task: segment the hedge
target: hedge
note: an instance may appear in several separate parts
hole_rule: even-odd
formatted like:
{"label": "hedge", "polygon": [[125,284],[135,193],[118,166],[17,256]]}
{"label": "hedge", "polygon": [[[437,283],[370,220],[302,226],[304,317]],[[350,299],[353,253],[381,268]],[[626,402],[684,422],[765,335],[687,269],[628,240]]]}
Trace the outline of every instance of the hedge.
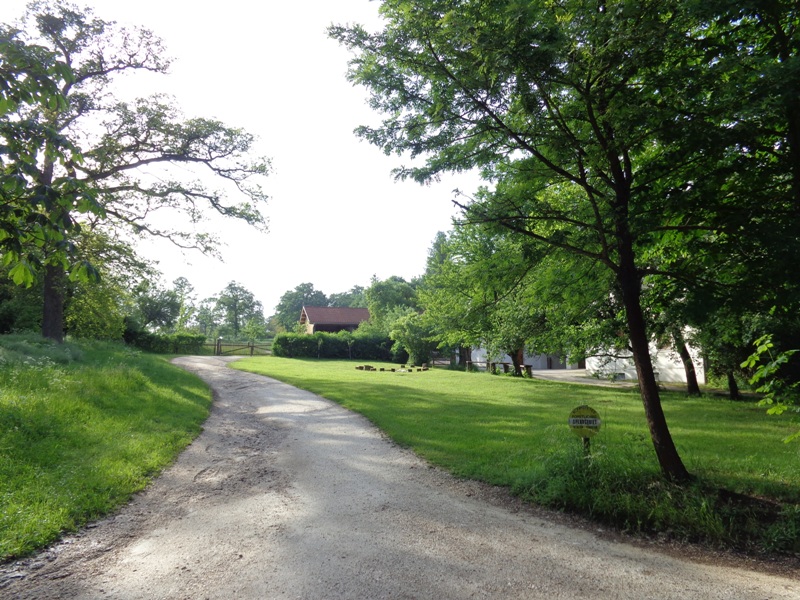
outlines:
{"label": "hedge", "polygon": [[368,360],[404,363],[408,361],[408,355],[404,350],[396,348],[394,342],[387,337],[352,334],[348,332],[330,333],[318,332],[311,335],[305,334],[286,333],[278,334],[273,341],[272,352],[274,356],[290,358],[322,358]]}
{"label": "hedge", "polygon": [[182,333],[164,335],[151,333],[146,331],[140,331],[126,330],[124,337],[126,343],[145,351],[163,354],[202,354],[205,335]]}

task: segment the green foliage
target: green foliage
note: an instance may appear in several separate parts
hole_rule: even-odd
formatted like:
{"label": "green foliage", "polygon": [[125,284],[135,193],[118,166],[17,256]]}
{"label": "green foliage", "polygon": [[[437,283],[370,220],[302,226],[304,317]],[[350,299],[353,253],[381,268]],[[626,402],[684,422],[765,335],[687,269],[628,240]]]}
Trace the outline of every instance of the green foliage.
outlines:
{"label": "green foliage", "polygon": [[365,308],[367,305],[365,295],[365,289],[361,286],[356,285],[346,292],[331,294],[328,298],[328,307],[336,307]]}
{"label": "green foliage", "polygon": [[126,319],[126,328],[124,334],[125,343],[141,350],[158,354],[202,354],[206,339],[205,335],[182,332],[167,334],[152,333],[139,327],[137,323]]}
{"label": "green foliage", "polygon": [[65,317],[65,324],[71,336],[82,339],[89,339],[118,341],[122,339],[125,326],[124,313],[119,305],[117,296],[109,294],[109,288],[103,284],[94,287],[88,286],[80,288],[71,299]]}
{"label": "green foliage", "polygon": [[[458,227],[480,225],[501,244],[509,236],[541,249],[518,260],[536,269],[543,252],[572,255],[596,271],[583,290],[577,286],[564,306],[572,313],[585,293],[620,325],[615,341],[630,345],[657,454],[664,472],[681,481],[688,478],[661,414],[659,393],[649,354],[649,343],[692,324],[732,382],[736,355],[753,339],[701,330],[742,324],[776,304],[793,316],[799,313],[800,283],[795,266],[800,258],[800,69],[796,2],[664,2],[653,0],[603,3],[590,0],[536,1],[422,0],[411,9],[405,0],[381,1],[382,26],[375,32],[359,26],[332,26],[328,33],[353,52],[349,78],[369,91],[371,106],[382,114],[382,123],[360,127],[356,134],[388,153],[404,154],[411,161],[394,172],[398,177],[427,182],[444,172],[478,169],[489,185],[457,200],[464,212]],[[581,322],[541,323],[562,309],[524,313],[511,309],[539,304],[537,295],[514,293],[517,301],[481,316],[480,292],[497,291],[492,307],[513,293],[477,270],[466,295],[440,301],[441,312],[459,315],[446,340],[454,345],[480,329],[496,332],[498,349],[519,346],[529,336],[518,329],[539,328],[538,344],[557,331],[580,352]],[[790,348],[799,347],[800,324],[790,315],[782,330],[792,329]],[[718,319],[716,310],[731,310],[732,314]],[[612,333],[601,325],[598,334]],[[512,325],[516,314],[522,327]]]}
{"label": "green foliage", "polygon": [[286,331],[293,331],[295,325],[299,322],[301,313],[303,306],[328,306],[328,300],[324,293],[314,288],[313,284],[309,283],[302,283],[293,290],[287,292],[282,295],[275,309],[274,320]]}
{"label": "green foliage", "polygon": [[405,281],[402,277],[392,276],[384,280],[374,279],[364,293],[367,307],[370,312],[370,321],[362,326],[373,332],[388,335],[397,319],[417,310],[418,306],[416,298],[416,284]]}
{"label": "green foliage", "polygon": [[125,327],[125,317],[133,317],[140,322],[159,317],[156,301],[149,298],[148,294],[156,295],[162,287],[157,283],[159,275],[151,264],[140,258],[128,241],[115,238],[97,230],[83,229],[77,237],[76,256],[87,263],[94,265],[100,277],[97,281],[81,281],[67,283],[63,289],[65,303],[64,312],[65,329],[68,336],[86,339],[122,340]]}
{"label": "green foliage", "polygon": [[221,334],[229,331],[233,339],[239,339],[240,332],[245,328],[248,332],[248,339],[254,339],[258,337],[264,337],[266,330],[262,304],[257,301],[252,293],[241,285],[235,282],[230,282],[222,292],[217,295],[215,308],[222,318]]}
{"label": "green foliage", "polygon": [[407,362],[408,356],[405,352],[394,349],[391,339],[385,336],[377,336],[346,332],[330,333],[318,332],[312,335],[292,333],[282,333],[275,336],[272,346],[272,355],[287,358],[308,358],[349,359],[387,361],[393,361],[400,364]]}
{"label": "green foliage", "polygon": [[190,282],[184,277],[179,277],[173,281],[173,289],[176,297],[179,303],[179,307],[177,319],[175,326],[178,331],[182,331],[187,330],[197,310],[194,304],[195,300],[194,289]]}
{"label": "green foliage", "polygon": [[769,552],[793,554],[798,548],[797,539],[785,534],[796,530],[800,522],[797,514],[798,506],[786,505],[718,488],[706,480],[683,485],[676,485],[659,477],[658,471],[640,468],[648,451],[641,438],[625,449],[609,447],[605,444],[596,444],[588,457],[578,445],[568,449],[558,449],[545,459],[541,469],[525,484],[515,486],[515,491],[523,497],[543,505],[585,515],[597,522],[608,524],[633,534],[656,535],[662,539],[675,539],[697,543],[710,547],[735,548],[758,554]]}
{"label": "green foliage", "polygon": [[140,323],[144,328],[168,330],[173,328],[180,314],[181,302],[176,291],[162,288],[158,283],[151,280],[146,279],[139,282],[132,291],[132,298],[136,308],[136,314]]}
{"label": "green foliage", "polygon": [[252,342],[265,339],[269,337],[269,333],[266,321],[263,316],[263,312],[250,317],[245,323],[241,330],[241,336],[248,341]]}
{"label": "green foliage", "polygon": [[273,340],[272,351],[273,355],[287,358],[304,357],[316,357],[318,352],[318,341],[316,337],[297,333],[278,333]]}
{"label": "green foliage", "polygon": [[188,282],[180,279],[175,282],[175,293],[180,303],[178,316],[179,320],[185,318],[182,329],[195,331],[202,334],[208,339],[223,338],[227,341],[254,341],[268,337],[269,327],[264,315],[261,302],[254,297],[253,293],[237,282],[231,282],[215,296],[202,300],[196,307],[187,289]]}
{"label": "green foliage", "polygon": [[[37,273],[46,265],[67,265],[74,259],[72,246],[68,242],[67,233],[79,231],[79,226],[69,213],[103,213],[93,193],[75,177],[74,166],[82,161],[80,150],[51,123],[37,119],[35,115],[66,110],[69,104],[61,91],[74,83],[74,76],[69,64],[45,47],[25,42],[20,32],[0,23],[0,169],[0,264],[15,285],[32,286]],[[60,176],[42,178],[39,169],[40,159],[51,165],[59,164],[69,166]],[[74,261],[74,275],[78,278],[94,275],[87,265]]]}
{"label": "green foliage", "polygon": [[427,327],[422,317],[418,313],[412,312],[395,320],[389,337],[396,342],[397,350],[402,349],[408,354],[408,363],[418,366],[430,362],[431,355],[438,345],[431,329]]}
{"label": "green foliage", "polygon": [[557,250],[542,252],[542,248],[516,236],[500,233],[485,225],[464,223],[437,239],[435,251],[438,260],[430,263],[418,291],[424,319],[444,344],[463,344],[486,347],[500,354],[514,355],[521,350],[579,358],[592,348],[610,349],[621,343],[619,332],[625,326],[618,316],[622,309],[609,293],[610,282],[607,274],[599,273],[592,262]]}
{"label": "green foliage", "polygon": [[157,357],[141,354],[119,344],[66,342],[60,345],[34,336],[0,336],[0,479],[0,561],[24,556],[122,505],[163,469],[199,433],[210,408],[211,394],[199,379]]}
{"label": "green foliage", "polygon": [[14,284],[4,276],[4,270],[0,267],[0,335],[9,333],[26,331],[35,332],[40,330],[42,313],[41,298],[41,286],[35,285],[27,288]]}
{"label": "green foliage", "polygon": [[[789,410],[800,412],[800,408],[797,409],[800,381],[788,381],[781,372],[789,363],[798,350],[785,350],[773,355],[774,346],[771,333],[761,337],[754,342],[756,349],[741,366],[747,369],[754,369],[749,383],[756,386],[756,391],[763,395],[760,405],[769,407],[767,413],[773,415],[780,415]],[[786,443],[800,438],[800,430],[784,439]]]}

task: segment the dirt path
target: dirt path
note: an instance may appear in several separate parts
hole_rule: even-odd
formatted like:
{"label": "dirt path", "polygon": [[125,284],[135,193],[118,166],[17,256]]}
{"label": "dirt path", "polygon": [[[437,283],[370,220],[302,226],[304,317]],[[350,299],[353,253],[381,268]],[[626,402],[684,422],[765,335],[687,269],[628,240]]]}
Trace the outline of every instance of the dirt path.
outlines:
{"label": "dirt path", "polygon": [[391,443],[363,419],[320,397],[267,378],[226,368],[225,358],[180,358],[177,363],[205,379],[214,388],[217,401],[203,433],[157,481],[118,513],[32,559],[0,566],[0,598],[238,599],[285,598],[311,599],[358,598],[462,598],[723,599],[800,599],[800,580],[796,577],[770,575],[740,567],[691,562],[609,539],[586,530],[563,525],[543,512],[524,508],[499,491],[469,482],[457,482]]}

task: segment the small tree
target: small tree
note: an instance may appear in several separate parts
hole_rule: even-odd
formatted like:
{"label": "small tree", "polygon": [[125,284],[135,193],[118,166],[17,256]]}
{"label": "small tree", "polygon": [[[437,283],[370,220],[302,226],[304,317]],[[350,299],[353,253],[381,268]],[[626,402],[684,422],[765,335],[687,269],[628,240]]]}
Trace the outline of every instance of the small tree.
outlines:
{"label": "small tree", "polygon": [[[750,383],[756,387],[756,391],[764,395],[759,405],[768,407],[767,413],[778,415],[782,414],[788,410],[799,412],[798,403],[800,396],[800,382],[788,380],[781,372],[787,367],[799,351],[794,349],[780,352],[774,351],[774,345],[772,341],[772,335],[768,334],[756,340],[754,344],[756,349],[747,360],[742,363],[743,368],[752,369]],[[800,430],[787,437],[784,441],[789,442],[800,438]]]}
{"label": "small tree", "polygon": [[437,342],[432,331],[418,313],[409,313],[395,320],[389,337],[407,352],[409,364],[417,365],[430,362],[431,353],[437,348]]}

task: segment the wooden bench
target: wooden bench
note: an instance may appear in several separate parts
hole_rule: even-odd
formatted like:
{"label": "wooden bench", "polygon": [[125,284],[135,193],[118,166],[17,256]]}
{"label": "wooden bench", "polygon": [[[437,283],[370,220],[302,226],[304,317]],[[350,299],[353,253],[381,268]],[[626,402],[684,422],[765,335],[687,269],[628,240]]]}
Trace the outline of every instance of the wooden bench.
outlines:
{"label": "wooden bench", "polygon": [[[509,373],[513,367],[513,363],[505,362],[468,361],[466,363],[467,371],[471,371],[473,367],[478,368],[482,368],[496,374],[499,366],[503,368],[503,373]],[[532,377],[532,365],[522,365],[522,368],[528,377]]]}

